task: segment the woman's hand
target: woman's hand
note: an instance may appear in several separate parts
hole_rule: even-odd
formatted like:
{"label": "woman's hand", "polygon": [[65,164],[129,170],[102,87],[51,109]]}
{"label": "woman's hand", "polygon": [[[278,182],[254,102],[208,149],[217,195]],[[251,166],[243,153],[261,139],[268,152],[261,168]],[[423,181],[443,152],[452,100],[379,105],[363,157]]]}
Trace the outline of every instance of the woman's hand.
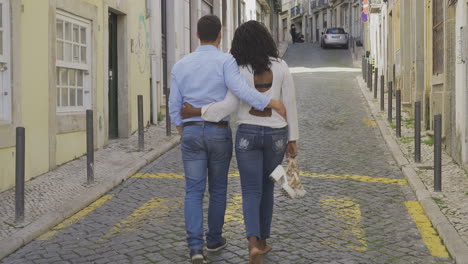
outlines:
{"label": "woman's hand", "polygon": [[289,158],[295,158],[298,154],[297,150],[297,146],[296,141],[289,141],[287,145],[286,152],[286,157]]}
{"label": "woman's hand", "polygon": [[200,116],[202,115],[201,110],[201,108],[195,108],[190,104],[186,102],[185,104],[184,102],[184,107],[181,108],[181,118],[183,119],[192,118],[190,117]]}

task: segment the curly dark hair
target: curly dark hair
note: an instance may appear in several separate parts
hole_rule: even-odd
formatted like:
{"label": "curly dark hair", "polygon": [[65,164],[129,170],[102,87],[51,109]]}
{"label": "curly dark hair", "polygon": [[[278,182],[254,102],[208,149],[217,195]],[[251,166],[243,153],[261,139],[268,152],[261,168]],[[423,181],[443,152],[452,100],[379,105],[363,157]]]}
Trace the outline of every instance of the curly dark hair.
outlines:
{"label": "curly dark hair", "polygon": [[238,27],[235,32],[231,47],[231,53],[236,60],[239,66],[243,66],[250,65],[255,73],[261,73],[270,69],[271,64],[270,57],[279,58],[279,53],[276,44],[268,30],[264,25],[256,21],[251,20],[251,21],[246,22]]}

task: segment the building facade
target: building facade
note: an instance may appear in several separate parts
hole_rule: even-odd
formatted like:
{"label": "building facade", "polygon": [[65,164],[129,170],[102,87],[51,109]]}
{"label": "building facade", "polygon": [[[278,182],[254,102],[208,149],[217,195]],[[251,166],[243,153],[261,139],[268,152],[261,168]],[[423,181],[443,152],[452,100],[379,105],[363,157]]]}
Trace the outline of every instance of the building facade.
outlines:
{"label": "building facade", "polygon": [[30,179],[86,154],[86,109],[93,109],[95,149],[103,148],[111,139],[127,138],[137,130],[137,95],[144,96],[144,124],[156,124],[164,118],[167,92],[170,88],[170,71],[177,61],[197,48],[199,43],[196,33],[197,20],[205,14],[215,14],[221,19],[223,40],[219,48],[228,53],[235,29],[240,23],[253,19],[262,21],[271,30],[273,37],[278,38],[279,1],[275,0],[48,0],[0,0],[0,126],[0,192],[14,186],[15,176],[15,127],[26,127],[26,180]]}
{"label": "building facade", "polygon": [[443,144],[446,150],[458,163],[467,168],[468,162],[468,110],[467,105],[468,83],[466,62],[468,49],[466,29],[468,22],[468,0],[447,0],[413,1],[392,0],[384,1],[374,0],[370,1],[373,12],[370,18],[369,43],[365,43],[365,49],[370,51],[371,58],[376,60],[380,74],[384,75],[387,81],[391,81],[395,89],[401,90],[403,107],[412,114],[414,110],[414,102],[421,101],[423,117],[422,126],[428,133],[432,135],[434,115],[441,114],[443,122]]}

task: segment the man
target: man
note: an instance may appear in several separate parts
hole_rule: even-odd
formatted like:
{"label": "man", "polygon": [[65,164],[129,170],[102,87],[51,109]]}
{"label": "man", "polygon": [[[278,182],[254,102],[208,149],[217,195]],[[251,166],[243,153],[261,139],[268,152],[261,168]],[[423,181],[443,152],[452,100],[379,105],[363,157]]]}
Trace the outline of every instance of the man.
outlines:
{"label": "man", "polygon": [[201,44],[196,51],[185,57],[174,66],[172,72],[172,82],[169,105],[171,119],[182,135],[181,143],[182,157],[184,165],[186,187],[185,206],[184,210],[188,244],[192,263],[205,263],[206,259],[203,252],[203,210],[202,203],[205,190],[207,175],[210,196],[208,214],[208,230],[206,237],[208,251],[218,251],[227,246],[227,240],[221,236],[226,208],[227,176],[232,155],[232,135],[227,118],[217,123],[205,122],[200,116],[181,120],[181,109],[186,101],[196,107],[223,100],[228,89],[238,97],[246,102],[256,109],[262,111],[267,107],[275,110],[284,116],[286,111],[284,106],[281,102],[270,99],[250,87],[239,71],[238,66],[232,55],[221,52],[217,48],[221,40],[221,23],[218,17],[211,15],[206,15],[199,20],[197,26],[197,34],[200,40]]}
{"label": "man", "polygon": [[292,24],[291,26],[290,33],[292,38],[293,44],[296,42],[297,35],[296,30],[295,24]]}

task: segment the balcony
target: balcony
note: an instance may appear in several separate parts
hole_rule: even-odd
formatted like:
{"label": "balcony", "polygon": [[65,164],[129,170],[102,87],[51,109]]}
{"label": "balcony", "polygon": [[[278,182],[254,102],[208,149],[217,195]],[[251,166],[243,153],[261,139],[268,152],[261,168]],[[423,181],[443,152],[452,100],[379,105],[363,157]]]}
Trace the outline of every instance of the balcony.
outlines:
{"label": "balcony", "polygon": [[317,4],[317,7],[315,8],[320,9],[327,8],[329,3],[329,0],[316,0]]}
{"label": "balcony", "polygon": [[301,15],[302,13],[302,4],[298,4],[298,5],[292,8],[291,9],[291,19],[292,19],[296,17]]}
{"label": "balcony", "polygon": [[373,13],[380,13],[382,2],[382,0],[370,0],[370,12]]}

